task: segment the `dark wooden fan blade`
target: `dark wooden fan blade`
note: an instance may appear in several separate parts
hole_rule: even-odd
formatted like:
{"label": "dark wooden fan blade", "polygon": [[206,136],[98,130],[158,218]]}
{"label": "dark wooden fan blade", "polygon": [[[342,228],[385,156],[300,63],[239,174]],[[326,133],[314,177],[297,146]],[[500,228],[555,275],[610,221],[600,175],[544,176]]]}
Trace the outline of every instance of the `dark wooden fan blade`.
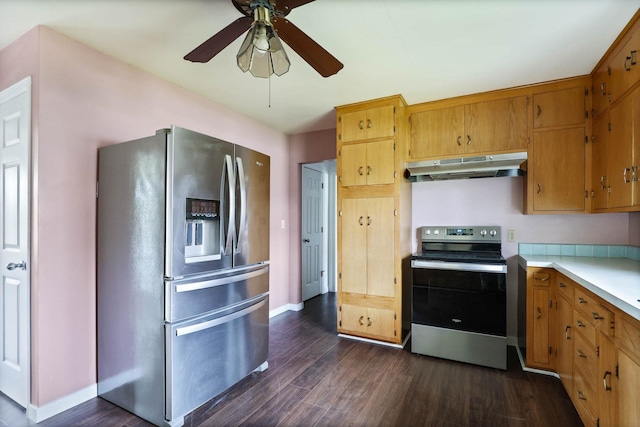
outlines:
{"label": "dark wooden fan blade", "polygon": [[272,23],[277,32],[279,37],[284,41],[318,72],[324,77],[328,77],[336,73],[343,68],[343,64],[327,51],[298,28],[285,18],[273,18]]}
{"label": "dark wooden fan blade", "polygon": [[245,16],[238,19],[207,40],[184,57],[185,60],[204,63],[210,60],[232,42],[249,29],[253,21],[253,18],[249,16]]}

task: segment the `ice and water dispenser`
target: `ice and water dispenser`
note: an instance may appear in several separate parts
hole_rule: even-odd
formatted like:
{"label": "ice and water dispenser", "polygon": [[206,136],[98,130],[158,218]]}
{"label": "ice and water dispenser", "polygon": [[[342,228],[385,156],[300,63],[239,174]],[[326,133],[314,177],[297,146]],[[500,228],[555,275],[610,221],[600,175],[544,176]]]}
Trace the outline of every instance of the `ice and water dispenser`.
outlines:
{"label": "ice and water dispenser", "polygon": [[220,202],[217,200],[211,200],[187,198],[186,203],[185,242],[185,259],[187,263],[211,260],[220,259],[220,250],[221,246],[220,237]]}

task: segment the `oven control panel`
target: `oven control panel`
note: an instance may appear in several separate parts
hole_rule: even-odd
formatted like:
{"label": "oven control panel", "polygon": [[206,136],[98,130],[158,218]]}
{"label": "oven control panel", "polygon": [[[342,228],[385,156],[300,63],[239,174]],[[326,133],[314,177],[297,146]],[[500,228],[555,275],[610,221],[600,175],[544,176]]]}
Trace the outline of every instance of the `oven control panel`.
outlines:
{"label": "oven control panel", "polygon": [[501,226],[495,226],[424,226],[420,229],[422,241],[470,241],[501,242]]}

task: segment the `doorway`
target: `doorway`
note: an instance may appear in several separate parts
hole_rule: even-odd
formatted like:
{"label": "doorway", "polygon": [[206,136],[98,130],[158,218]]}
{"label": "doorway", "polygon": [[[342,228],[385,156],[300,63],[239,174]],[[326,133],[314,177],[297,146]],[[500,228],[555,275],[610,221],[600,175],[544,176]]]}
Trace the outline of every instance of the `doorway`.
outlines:
{"label": "doorway", "polygon": [[301,200],[301,293],[303,302],[316,296],[328,292],[337,292],[337,257],[336,244],[337,240],[336,225],[336,202],[337,198],[336,181],[336,160],[328,160],[323,162],[302,165]]}
{"label": "doorway", "polygon": [[28,406],[30,390],[30,280],[29,221],[31,125],[31,78],[29,77],[0,92],[0,237],[0,267],[2,271],[2,279],[0,285],[0,391],[24,408]]}

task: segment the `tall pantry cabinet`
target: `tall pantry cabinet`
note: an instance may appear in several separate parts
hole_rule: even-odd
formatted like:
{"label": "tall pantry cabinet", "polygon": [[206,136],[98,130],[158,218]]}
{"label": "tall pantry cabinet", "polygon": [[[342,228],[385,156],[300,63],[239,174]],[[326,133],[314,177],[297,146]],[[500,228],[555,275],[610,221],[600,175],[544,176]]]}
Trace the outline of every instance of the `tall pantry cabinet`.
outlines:
{"label": "tall pantry cabinet", "polygon": [[402,343],[410,324],[409,295],[411,243],[411,185],[403,176],[406,165],[407,151],[405,133],[406,104],[401,95],[337,107],[338,245],[338,333],[397,344]]}

